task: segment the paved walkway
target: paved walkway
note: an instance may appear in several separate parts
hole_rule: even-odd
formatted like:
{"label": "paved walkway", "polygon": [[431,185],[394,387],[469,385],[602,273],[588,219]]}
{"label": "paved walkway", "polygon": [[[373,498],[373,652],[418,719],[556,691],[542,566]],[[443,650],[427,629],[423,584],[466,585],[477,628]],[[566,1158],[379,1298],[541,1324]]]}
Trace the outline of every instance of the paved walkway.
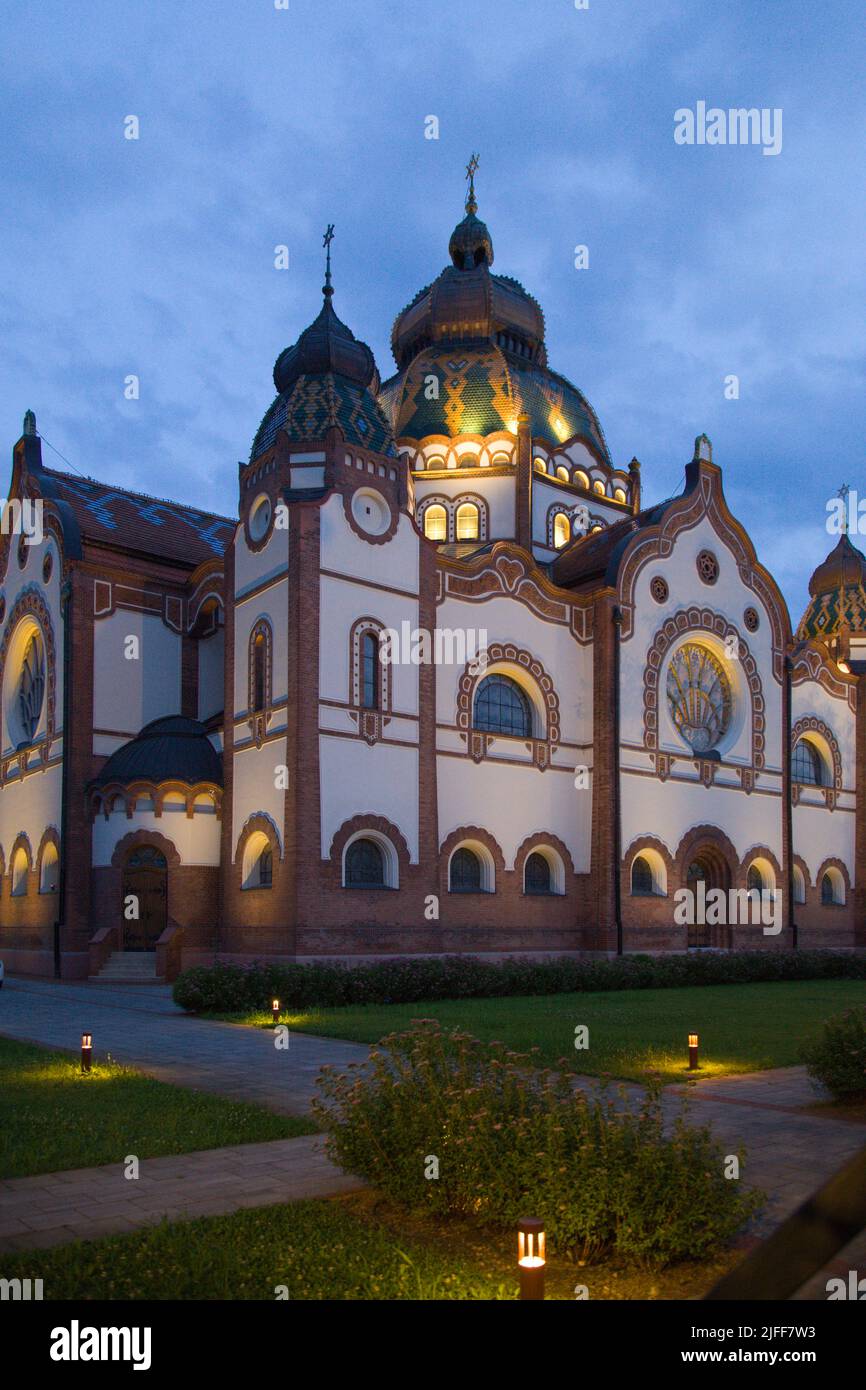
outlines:
{"label": "paved walkway", "polygon": [[120,1164],[0,1181],[0,1252],[52,1246],[74,1240],[91,1239],[159,1223],[162,1219],[181,1220],[308,1198],[338,1195],[364,1186],[360,1180],[343,1173],[323,1153],[323,1138],[317,1135],[141,1160],[138,1179],[127,1179]]}
{"label": "paved walkway", "polygon": [[366,1059],[366,1046],[292,1032],[288,1049],[275,1049],[273,1032],[195,1018],[175,1006],[168,986],[113,986],[16,978],[7,980],[0,992],[0,1034],[60,1048],[79,1050],[82,1030],[92,1032],[95,1061],[110,1056],[165,1081],[256,1103],[282,1113],[305,1115],[315,1092],[315,1079],[323,1063],[343,1066]]}
{"label": "paved walkway", "polygon": [[[93,1031],[95,1056],[111,1055],[163,1080],[256,1102],[282,1112],[304,1114],[314,1093],[316,1074],[323,1063],[341,1066],[365,1060],[365,1046],[292,1032],[287,1051],[276,1051],[271,1032],[192,1018],[176,1008],[166,987],[98,986],[20,979],[8,980],[0,993],[0,1034],[76,1050],[82,1029]],[[336,1171],[321,1152],[321,1139],[315,1136],[143,1161],[139,1181],[126,1181],[115,1167],[0,1182],[0,1249],[51,1243],[79,1235],[129,1229],[166,1216],[197,1215],[346,1190],[359,1184]],[[866,1125],[805,1110],[817,1099],[802,1068],[790,1068],[732,1077],[709,1078],[665,1091],[665,1110],[674,1114],[684,1091],[691,1096],[693,1121],[709,1123],[728,1154],[746,1148],[742,1179],[765,1190],[769,1200],[755,1228],[758,1236],[770,1231],[866,1143]],[[834,1262],[831,1273],[852,1269],[866,1275],[866,1236],[860,1236]],[[826,1271],[803,1290],[800,1296],[825,1297]]]}

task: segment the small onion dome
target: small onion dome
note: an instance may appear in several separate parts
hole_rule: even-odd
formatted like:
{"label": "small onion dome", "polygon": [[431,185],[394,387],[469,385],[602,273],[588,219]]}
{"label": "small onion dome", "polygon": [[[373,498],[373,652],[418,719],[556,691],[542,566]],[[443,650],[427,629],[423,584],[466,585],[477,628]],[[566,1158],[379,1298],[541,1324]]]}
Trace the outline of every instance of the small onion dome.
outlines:
{"label": "small onion dome", "polygon": [[208,737],[204,725],[197,720],[181,716],[171,716],[152,721],[141,730],[136,737],[116,750],[107,760],[92,785],[115,783],[126,785],[138,780],[156,784],[166,781],[180,781],[192,786],[204,781],[222,787],[223,782],[221,757]]}
{"label": "small onion dome", "polygon": [[373,392],[378,390],[379,382],[372,350],[365,344],[357,340],[351,331],[336,315],[331,302],[333,291],[330,286],[325,286],[323,306],[317,318],[303,331],[295,344],[282,352],[275,363],[273,377],[277,392],[287,393],[301,375],[319,376],[333,372],[364,390],[372,385]]}
{"label": "small onion dome", "polygon": [[830,638],[844,629],[850,632],[866,632],[866,558],[851,542],[848,535],[843,532],[837,544],[827,557],[815,570],[809,582],[810,602],[798,627],[797,636],[801,640],[809,637]]}
{"label": "small onion dome", "polygon": [[481,264],[492,265],[494,258],[492,239],[486,224],[471,211],[459,222],[451,235],[448,249],[454,266],[462,270],[469,270]]}

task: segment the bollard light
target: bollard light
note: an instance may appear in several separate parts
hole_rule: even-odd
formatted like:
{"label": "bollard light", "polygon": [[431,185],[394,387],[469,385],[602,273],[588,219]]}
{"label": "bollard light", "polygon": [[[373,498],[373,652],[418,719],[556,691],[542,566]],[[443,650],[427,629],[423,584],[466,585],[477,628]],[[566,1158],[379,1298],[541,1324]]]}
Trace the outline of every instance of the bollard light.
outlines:
{"label": "bollard light", "polygon": [[698,1051],[699,1039],[697,1033],[689,1033],[688,1038],[689,1070],[695,1070],[699,1068],[698,1057]]}
{"label": "bollard light", "polygon": [[275,1026],[279,1023],[280,1005],[279,999],[273,998],[272,1005],[273,1022]]}
{"label": "bollard light", "polygon": [[545,1237],[544,1224],[540,1219],[532,1217],[520,1218],[518,1225],[518,1262],[520,1273],[520,1300],[542,1300],[544,1296],[545,1254]]}
{"label": "bollard light", "polygon": [[83,1032],[81,1038],[81,1069],[82,1073],[89,1073],[91,1070],[92,1048],[92,1034],[88,1032]]}

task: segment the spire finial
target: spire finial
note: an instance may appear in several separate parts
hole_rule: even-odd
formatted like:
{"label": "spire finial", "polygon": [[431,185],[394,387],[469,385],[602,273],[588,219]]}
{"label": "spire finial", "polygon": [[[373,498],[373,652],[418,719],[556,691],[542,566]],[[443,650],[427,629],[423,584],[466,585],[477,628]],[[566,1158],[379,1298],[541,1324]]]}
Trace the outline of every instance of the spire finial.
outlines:
{"label": "spire finial", "polygon": [[323,245],[326,249],[326,263],[325,284],[323,287],[323,294],[329,298],[333,295],[333,288],[331,282],[331,243],[334,237],[334,224],[328,224],[323,239]]}
{"label": "spire finial", "polygon": [[479,157],[477,153],[473,152],[466,167],[466,175],[468,182],[467,196],[465,206],[467,214],[474,214],[477,210],[477,202],[475,197],[474,178],[476,172],[479,166]]}
{"label": "spire finial", "polygon": [[29,409],[25,413],[23,423],[23,435],[30,436],[36,435],[37,431],[36,426],[36,420],[35,413]]}
{"label": "spire finial", "polygon": [[848,497],[850,490],[848,483],[843,483],[836,495],[843,500],[842,534],[847,535],[849,523],[848,520]]}

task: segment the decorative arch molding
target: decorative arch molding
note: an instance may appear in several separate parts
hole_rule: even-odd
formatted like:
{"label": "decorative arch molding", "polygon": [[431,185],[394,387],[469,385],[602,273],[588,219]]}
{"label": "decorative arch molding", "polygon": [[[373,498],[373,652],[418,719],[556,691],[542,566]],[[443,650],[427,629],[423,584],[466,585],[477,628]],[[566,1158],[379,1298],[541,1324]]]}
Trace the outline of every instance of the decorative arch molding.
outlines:
{"label": "decorative arch molding", "polygon": [[46,849],[49,844],[53,845],[57,851],[59,857],[60,849],[60,839],[58,829],[53,825],[46,828],[43,833],[37,851],[33,866],[39,873],[41,878],[42,864],[43,857]]}
{"label": "decorative arch molding", "polygon": [[765,844],[754,844],[743,855],[741,863],[742,876],[746,880],[750,866],[757,860],[765,860],[773,870],[775,890],[787,891],[787,883],[780,863],[777,857]]}
{"label": "decorative arch molding", "polygon": [[[552,503],[547,510],[545,532],[546,544],[548,548],[555,549],[554,525],[556,516],[563,514],[569,519],[569,544],[576,539],[582,539],[596,530],[605,530],[610,523],[609,519],[597,514],[590,512],[582,500],[575,502],[573,498],[569,497],[561,501]],[[587,510],[587,527],[585,532],[574,533],[574,514],[581,506]],[[559,548],[565,550],[568,546]]]}
{"label": "decorative arch molding", "polygon": [[[852,890],[849,872],[845,862],[835,857],[827,857],[822,861],[815,875],[815,885],[818,895],[818,906],[844,906],[848,904]],[[822,881],[825,874],[831,870],[836,870],[840,875],[844,884],[845,894],[844,903],[822,904],[820,896]]]}
{"label": "decorative arch molding", "polygon": [[722,490],[721,471],[716,465],[705,461],[693,461],[687,468],[688,490],[667,507],[656,525],[633,533],[633,538],[627,545],[620,564],[617,584],[622,617],[621,638],[625,640],[632,635],[634,626],[635,590],[638,577],[647,564],[669,558],[680,533],[694,528],[706,517],[713,529],[734,557],[742,583],[755,594],[769,617],[772,637],[774,679],[782,684],[785,652],[791,640],[790,620],[784,599],[774,579],[759,562],[752,542],[742,525],[730,513]]}
{"label": "decorative arch molding", "polygon": [[[832,811],[836,806],[839,793],[842,789],[842,759],[838,741],[829,726],[816,715],[803,716],[796,721],[791,730],[791,745],[792,751],[800,737],[816,732],[826,744],[831,754],[833,786],[821,786],[827,808]],[[791,794],[793,803],[797,804],[800,799],[800,784],[792,779]]]}
{"label": "decorative arch molding", "polygon": [[515,854],[514,869],[519,875],[521,885],[524,885],[526,860],[533,852],[548,849],[554,852],[559,856],[564,872],[563,895],[568,895],[575,871],[572,857],[566,844],[555,834],[542,831],[533,833],[522,841]]}
{"label": "decorative arch molding", "polygon": [[504,736],[473,728],[472,715],[477,687],[491,672],[490,668],[501,664],[512,667],[528,676],[535,684],[544,713],[545,725],[542,736],[534,736],[524,741],[531,752],[533,764],[541,770],[549,766],[553,754],[560,741],[559,701],[552,679],[543,666],[530,652],[511,643],[491,643],[486,649],[486,662],[481,670],[477,658],[467,663],[458,685],[457,725],[468,752],[476,763],[482,760],[495,740]]}
{"label": "decorative arch molding", "polygon": [[[249,634],[247,656],[248,690],[248,708],[249,716],[247,722],[257,747],[262,747],[271,716],[273,693],[273,653],[274,647],[272,623],[268,617],[260,616],[253,625]],[[263,693],[261,710],[255,710],[255,651],[259,636],[264,640]]]}
{"label": "decorative arch molding", "polygon": [[805,859],[800,855],[795,853],[792,857],[792,868],[798,868],[803,877],[804,893],[804,897],[801,902],[794,898],[793,903],[794,908],[805,906],[809,890],[814,886],[812,880],[808,865]]}
{"label": "decorative arch molding", "polygon": [[111,861],[112,867],[123,868],[131,851],[143,845],[148,845],[161,852],[169,869],[179,867],[181,863],[180,855],[173,842],[159,832],[144,829],[131,832],[121,838],[115,845]]}
{"label": "decorative arch molding", "polygon": [[48,761],[55,732],[56,675],[55,638],[50,612],[38,587],[34,585],[27,585],[19,594],[6,621],[6,627],[0,647],[0,695],[5,687],[7,657],[14,635],[22,620],[29,617],[39,627],[45,650],[46,685],[45,690],[45,706],[46,718],[45,735],[41,745],[41,753],[43,764]]}
{"label": "decorative arch molding", "polygon": [[506,596],[518,600],[544,621],[567,626],[580,644],[585,644],[592,640],[592,599],[567,593],[551,583],[525,551],[508,542],[497,542],[490,553],[467,561],[461,561],[439,554],[437,558],[439,577],[438,604],[451,596],[470,602],[482,603],[492,598]]}
{"label": "decorative arch molding", "polygon": [[493,868],[493,884],[490,891],[495,893],[501,885],[501,876],[505,871],[505,860],[500,846],[490,832],[480,827],[466,825],[451,831],[440,846],[439,864],[440,868],[440,892],[445,895],[450,891],[449,872],[451,858],[455,851],[462,846],[471,848],[473,841],[484,847],[491,859]]}
{"label": "decorative arch molding", "polygon": [[283,849],[282,840],[273,818],[269,814],[262,812],[257,812],[250,815],[244,823],[236,843],[233,859],[233,863],[242,863],[247,842],[253,834],[263,833],[277,852],[280,861],[283,857]]}
{"label": "decorative arch molding", "polygon": [[397,859],[400,883],[404,882],[404,876],[410,866],[410,856],[407,842],[399,828],[387,819],[371,812],[357,815],[342,823],[332,838],[328,858],[338,876],[338,880],[342,885],[342,869],[345,850],[349,841],[362,836],[364,832],[374,832],[391,843]]}
{"label": "decorative arch molding", "polygon": [[[399,525],[401,512],[393,497],[395,484],[378,473],[363,473],[356,479],[351,479],[351,484],[341,491],[342,503],[347,524],[358,538],[371,545],[384,545],[391,541],[396,533]],[[365,488],[376,493],[389,510],[390,519],[386,528],[379,533],[368,531],[360,525],[354,513],[353,506],[356,492]]]}
{"label": "decorative arch molding", "polygon": [[816,681],[828,694],[838,699],[845,699],[851,711],[856,714],[858,677],[841,672],[825,644],[816,639],[811,639],[799,647],[792,658],[791,679],[794,686],[811,680]]}
{"label": "decorative arch molding", "polygon": [[378,707],[374,709],[365,708],[361,703],[362,683],[362,646],[364,636],[369,633],[376,634],[377,642],[381,643],[381,634],[387,630],[386,625],[373,616],[366,615],[357,619],[352,625],[349,636],[349,668],[350,674],[349,715],[361,736],[371,745],[381,738],[384,729],[390,722],[392,703],[392,667],[390,662],[378,659]]}
{"label": "decorative arch molding", "polygon": [[416,516],[423,535],[424,527],[424,518],[430,507],[437,506],[442,507],[446,514],[446,542],[453,543],[457,541],[457,512],[462,505],[469,504],[477,507],[479,522],[478,543],[486,542],[489,534],[489,508],[487,500],[480,494],[469,492],[451,496],[440,494],[434,494],[425,497],[418,505]]}
{"label": "decorative arch molding", "polygon": [[[659,776],[663,779],[667,773],[671,753],[660,753],[658,742],[659,676],[667,654],[681,640],[707,633],[724,642],[736,638],[740,665],[750,697],[751,713],[751,768],[741,770],[741,785],[747,792],[752,790],[755,773],[764,768],[765,725],[763,688],[757,664],[747,644],[729,619],[709,608],[694,605],[680,610],[666,619],[655,634],[648,650],[644,672],[644,746],[649,752]],[[712,782],[715,765],[711,760],[700,757],[685,745],[677,756],[696,762],[702,782],[708,785]]]}
{"label": "decorative arch molding", "polygon": [[666,881],[666,890],[664,894],[658,894],[659,897],[670,895],[675,884],[675,859],[665,843],[656,836],[647,834],[635,838],[630,843],[623,857],[622,864],[622,876],[623,892],[631,895],[631,880],[634,862],[643,853],[648,851],[660,858],[664,866]]}
{"label": "decorative arch molding", "polygon": [[192,819],[195,813],[195,801],[205,795],[213,801],[217,820],[222,818],[222,789],[215,784],[207,782],[192,784],[174,780],[158,783],[142,780],[128,783],[109,782],[92,789],[89,795],[89,810],[91,821],[101,813],[106,820],[110,816],[115,800],[120,799],[123,803],[127,818],[131,819],[138,809],[138,801],[149,798],[153,804],[152,812],[146,809],[144,813],[151,813],[158,817],[162,816],[166,795],[179,793],[184,799],[186,817]]}
{"label": "decorative arch molding", "polygon": [[19,850],[24,850],[27,859],[28,873],[32,873],[35,867],[35,862],[31,843],[28,835],[23,831],[18,833],[11,847],[7,870],[11,877],[14,867],[14,862]]}
{"label": "decorative arch molding", "polygon": [[682,887],[686,886],[686,876],[689,865],[702,850],[711,849],[724,860],[730,874],[731,886],[736,887],[741,876],[740,858],[733,844],[727,835],[717,827],[709,824],[702,824],[687,830],[681,838],[674,856],[673,871],[673,880],[669,880],[669,886]]}
{"label": "decorative arch molding", "polygon": [[[224,623],[224,612],[225,606],[223,577],[221,573],[207,575],[198,585],[188,600],[187,609],[187,631],[198,636],[208,636],[217,631]],[[207,616],[203,611],[207,605],[212,605],[216,616],[212,625],[207,622]],[[196,631],[197,628],[204,628],[204,631]]]}

